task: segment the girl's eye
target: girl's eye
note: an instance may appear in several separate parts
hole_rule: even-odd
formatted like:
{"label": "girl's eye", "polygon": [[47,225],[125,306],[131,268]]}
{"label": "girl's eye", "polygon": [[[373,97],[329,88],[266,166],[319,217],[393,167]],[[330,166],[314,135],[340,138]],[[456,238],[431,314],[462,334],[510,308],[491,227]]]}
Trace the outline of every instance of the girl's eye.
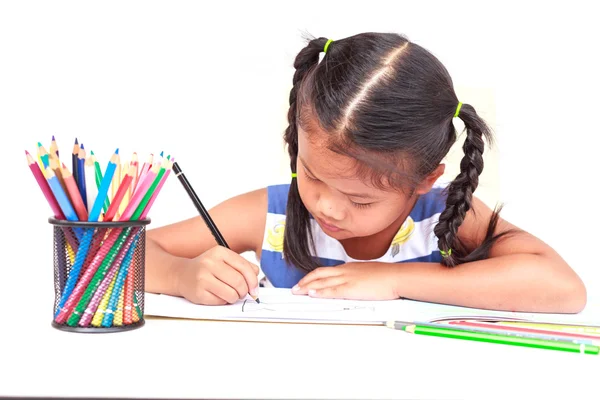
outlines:
{"label": "girl's eye", "polygon": [[358,208],[367,208],[371,206],[373,204],[371,203],[356,203],[352,201],[351,200],[352,205]]}
{"label": "girl's eye", "polygon": [[307,179],[311,181],[317,181],[319,180],[315,178],[310,176],[306,170],[305,168],[304,170],[304,174]]}

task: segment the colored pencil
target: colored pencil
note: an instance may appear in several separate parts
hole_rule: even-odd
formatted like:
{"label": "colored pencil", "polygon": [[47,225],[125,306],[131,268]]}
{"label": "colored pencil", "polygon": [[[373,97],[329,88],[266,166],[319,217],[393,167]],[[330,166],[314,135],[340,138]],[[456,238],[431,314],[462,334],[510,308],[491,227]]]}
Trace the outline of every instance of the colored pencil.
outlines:
{"label": "colored pencil", "polygon": [[63,213],[67,220],[72,221],[78,221],[79,219],[76,212],[70,202],[58,179],[50,167],[49,166],[46,170],[47,181]]}
{"label": "colored pencil", "polygon": [[[103,176],[99,162],[97,161],[93,151],[90,152],[90,153],[94,163],[95,174],[95,178],[97,189],[99,189],[103,178]],[[109,196],[107,196],[104,201],[103,208],[104,212],[108,211],[107,210],[110,205]]]}
{"label": "colored pencil", "polygon": [[95,182],[95,169],[93,159],[90,155],[86,159],[84,167],[85,171],[86,191],[87,203],[87,207],[89,213],[94,203],[97,196],[98,191],[98,187]]}
{"label": "colored pencil", "polygon": [[158,167],[153,167],[146,175],[136,190],[124,212],[121,216],[119,220],[129,220],[133,214],[148,190],[152,184],[158,172]]}
{"label": "colored pencil", "polygon": [[535,328],[543,329],[547,329],[555,331],[568,332],[575,332],[587,334],[592,335],[600,336],[600,327],[594,326],[567,325],[556,324],[532,323],[527,323],[511,322],[508,321],[504,322],[498,322],[499,325],[517,326]]}
{"label": "colored pencil", "polygon": [[171,171],[173,166],[173,161],[170,161],[163,177],[160,181],[156,189],[152,195],[148,203],[140,217],[141,220],[144,220],[147,216],[152,206],[161,190]]}
{"label": "colored pencil", "polygon": [[132,156],[132,160],[130,164],[130,168],[133,168],[134,173],[132,174],[134,178],[131,183],[131,185],[129,191],[129,199],[132,196],[135,189],[135,184],[136,186],[139,170],[139,165],[138,156],[136,152],[134,152]]}
{"label": "colored pencil", "polygon": [[131,217],[132,220],[138,220],[147,205],[165,173],[166,169],[169,165],[167,160],[165,159],[158,173],[154,179],[151,185],[138,205],[135,211]]}
{"label": "colored pencil", "polygon": [[[64,164],[62,166],[62,173],[65,184],[73,205],[77,214],[79,221],[87,221],[88,215],[87,210],[84,204],[78,187],[76,183],[72,174]],[[80,172],[84,172],[82,169]]]}
{"label": "colored pencil", "polygon": [[[86,211],[88,207],[87,200],[87,195],[86,180],[85,167],[86,151],[82,142],[79,152],[78,157],[78,167],[77,165],[78,173],[78,178],[76,182]],[[91,181],[90,184],[94,184]]]}
{"label": "colored pencil", "polygon": [[118,190],[120,184],[121,174],[121,164],[120,155],[117,155],[117,159],[115,161],[115,165],[116,169],[111,183],[110,200],[112,202]]}
{"label": "colored pencil", "polygon": [[59,158],[59,150],[54,134],[52,137],[51,143],[49,149],[51,159],[54,154],[57,158]]}
{"label": "colored pencil", "polygon": [[[188,195],[199,212],[205,223],[211,232],[217,243],[223,247],[230,248],[208,212],[205,208],[177,162],[173,162],[173,170],[176,176],[186,191]],[[252,298],[258,303],[260,303],[259,298],[251,295]]]}
{"label": "colored pencil", "polygon": [[38,143],[38,150],[40,159],[42,163],[44,169],[48,168],[49,164],[49,154],[46,150],[44,146],[39,142]]}
{"label": "colored pencil", "polygon": [[78,181],[78,158],[80,147],[78,141],[76,137],[72,152],[72,166],[71,171],[72,169],[72,175],[73,175],[76,182]]}
{"label": "colored pencil", "polygon": [[149,171],[153,164],[153,154],[151,153],[143,164],[139,171],[138,180],[137,178],[135,186],[134,188],[134,192],[139,184],[144,178],[146,173]]}
{"label": "colored pencil", "polygon": [[51,168],[58,179],[61,185],[61,186],[67,195],[72,204],[72,199],[71,199],[64,181],[62,170],[59,159],[55,157],[51,157],[53,158],[50,158],[50,168]]}
{"label": "colored pencil", "polygon": [[570,339],[593,339],[600,342],[600,336],[582,334],[578,333],[556,331],[550,330],[540,329],[506,325],[499,325],[495,323],[474,322],[468,321],[450,321],[449,324],[457,326],[479,328],[494,329],[500,331],[529,333],[543,335],[552,335],[556,337]]}
{"label": "colored pencil", "polygon": [[493,343],[536,348],[587,354],[600,354],[600,346],[584,344],[580,344],[555,340],[545,340],[494,334],[488,333],[468,331],[443,327],[436,327],[410,324],[399,327],[393,323],[386,326],[396,329],[400,329],[406,332],[415,334],[465,340]]}
{"label": "colored pencil", "polygon": [[[120,202],[118,210],[121,215],[129,202],[131,195],[130,197],[131,182],[133,182],[134,177],[132,173],[130,181],[129,179],[128,185],[125,189],[125,194],[124,192],[123,198]],[[128,175],[128,173],[130,166],[128,163],[123,163],[121,170],[121,182],[119,190],[123,182]]]}
{"label": "colored pencil", "polygon": [[130,183],[133,178],[128,172],[127,174],[121,183],[115,195],[108,210],[105,215],[105,221],[112,221],[116,214],[119,209],[121,203],[127,191],[130,186]]}
{"label": "colored pencil", "polygon": [[38,164],[33,158],[27,150],[25,150],[27,162],[30,169],[39,186],[47,201],[53,213],[55,218],[64,220],[65,216],[52,191],[44,175],[40,169]]}
{"label": "colored pencil", "polygon": [[110,189],[115,171],[118,158],[118,149],[116,149],[115,153],[112,155],[105,172],[100,186],[98,190],[98,194],[95,201],[89,216],[89,221],[94,222],[98,220],[101,211],[104,204],[104,201],[108,194],[108,190]]}

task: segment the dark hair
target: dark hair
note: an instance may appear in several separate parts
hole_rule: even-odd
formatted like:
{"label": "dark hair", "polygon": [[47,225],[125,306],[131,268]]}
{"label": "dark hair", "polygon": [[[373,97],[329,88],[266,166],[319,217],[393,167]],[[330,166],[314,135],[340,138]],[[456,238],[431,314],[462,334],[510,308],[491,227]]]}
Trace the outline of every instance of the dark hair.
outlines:
{"label": "dark hair", "polygon": [[[400,35],[391,33],[363,33],[330,43],[321,63],[318,59],[329,39],[325,38],[312,39],[297,55],[294,62],[295,73],[289,99],[288,125],[284,137],[290,157],[291,172],[296,172],[298,148],[298,124],[308,133],[315,124],[328,133],[328,146],[331,150],[351,156],[356,160],[359,173],[370,177],[374,185],[381,185],[384,174],[387,183],[394,187],[412,188],[436,168],[451,148],[457,137],[453,119],[459,103],[448,71],[431,53]],[[494,210],[485,239],[479,247],[470,253],[457,236],[457,232],[471,206],[472,196],[483,168],[484,137],[491,144],[492,132],[470,104],[462,104],[458,117],[465,123],[466,137],[463,148],[465,154],[460,164],[460,172],[448,187],[446,205],[434,230],[443,258],[443,264],[449,266],[486,258],[492,245],[501,235],[494,235],[500,209]],[[320,266],[310,253],[314,248],[309,213],[300,198],[296,179],[292,179],[287,204],[283,255],[286,260],[301,269],[310,271]]]}

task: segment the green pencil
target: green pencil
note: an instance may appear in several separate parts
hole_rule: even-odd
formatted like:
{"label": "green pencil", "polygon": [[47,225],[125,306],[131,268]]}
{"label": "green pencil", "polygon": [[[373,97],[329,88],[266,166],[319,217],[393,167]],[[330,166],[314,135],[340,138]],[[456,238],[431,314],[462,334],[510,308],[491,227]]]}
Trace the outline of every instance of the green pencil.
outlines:
{"label": "green pencil", "polygon": [[[103,178],[103,176],[99,162],[96,159],[93,151],[91,151],[90,154],[91,155],[95,170],[95,179],[97,187],[98,188],[99,188]],[[106,196],[105,201],[103,206],[104,212],[106,212],[110,205],[110,203],[109,196]]]}
{"label": "green pencil", "polygon": [[441,327],[435,327],[411,324],[401,325],[392,323],[392,327],[403,330],[409,333],[424,335],[475,341],[537,348],[598,355],[600,351],[600,347],[593,345],[572,343],[554,340],[537,339],[497,334],[470,331]]}

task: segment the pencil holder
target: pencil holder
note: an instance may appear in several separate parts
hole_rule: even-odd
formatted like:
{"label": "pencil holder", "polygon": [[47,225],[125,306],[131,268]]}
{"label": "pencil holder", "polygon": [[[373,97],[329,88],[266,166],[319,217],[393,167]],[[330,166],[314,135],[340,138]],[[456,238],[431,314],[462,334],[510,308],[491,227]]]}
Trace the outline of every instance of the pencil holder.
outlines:
{"label": "pencil holder", "polygon": [[150,223],[150,219],[118,222],[75,222],[50,218],[49,222],[53,225],[54,263],[54,283],[55,299],[52,325],[56,328],[64,331],[96,333],[126,331],[144,326],[144,291],[146,226]]}

